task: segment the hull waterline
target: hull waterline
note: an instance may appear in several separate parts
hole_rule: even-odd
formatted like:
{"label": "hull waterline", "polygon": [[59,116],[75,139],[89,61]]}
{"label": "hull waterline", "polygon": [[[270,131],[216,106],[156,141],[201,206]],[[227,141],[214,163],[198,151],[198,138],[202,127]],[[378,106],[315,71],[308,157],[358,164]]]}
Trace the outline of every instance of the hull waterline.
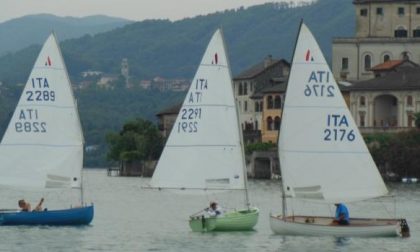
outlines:
{"label": "hull waterline", "polygon": [[350,225],[344,225],[346,226],[332,224],[333,218],[327,217],[301,216],[288,216],[285,220],[279,214],[278,216],[270,215],[270,226],[273,232],[277,234],[284,235],[320,236],[352,237],[389,237],[402,235],[401,232],[401,220],[397,219],[378,219],[356,218],[350,219]]}
{"label": "hull waterline", "polygon": [[257,208],[252,208],[249,210],[243,210],[228,212],[222,216],[214,217],[209,217],[202,215],[198,215],[191,217],[189,223],[192,231],[197,232],[223,231],[248,231],[253,230],[258,221],[259,211]]}
{"label": "hull waterline", "polygon": [[84,207],[59,210],[44,211],[30,212],[0,212],[0,225],[45,225],[60,226],[83,225],[88,225],[92,221],[94,214],[94,209],[93,205]]}

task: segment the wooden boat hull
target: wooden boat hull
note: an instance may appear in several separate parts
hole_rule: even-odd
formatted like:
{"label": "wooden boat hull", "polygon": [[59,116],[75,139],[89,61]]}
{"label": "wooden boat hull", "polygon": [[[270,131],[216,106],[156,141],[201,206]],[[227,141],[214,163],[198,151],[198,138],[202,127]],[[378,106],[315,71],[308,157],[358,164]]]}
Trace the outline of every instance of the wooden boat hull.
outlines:
{"label": "wooden boat hull", "polygon": [[208,217],[201,215],[191,217],[189,223],[192,231],[197,232],[223,231],[247,231],[252,230],[258,221],[259,211],[257,208],[251,208],[250,210],[246,209],[244,210],[234,211],[226,213],[222,216],[214,217]]}
{"label": "wooden boat hull", "polygon": [[328,217],[298,216],[289,216],[284,220],[279,214],[278,216],[270,215],[270,225],[273,232],[277,234],[284,235],[322,236],[351,237],[384,237],[397,236],[401,235],[400,219],[380,219],[354,218],[350,219],[350,225],[346,225],[344,226],[331,224],[334,218]]}
{"label": "wooden boat hull", "polygon": [[94,214],[94,209],[93,205],[85,207],[74,208],[59,210],[54,210],[31,212],[0,212],[0,225],[50,225],[54,226],[69,225],[88,225],[92,221]]}

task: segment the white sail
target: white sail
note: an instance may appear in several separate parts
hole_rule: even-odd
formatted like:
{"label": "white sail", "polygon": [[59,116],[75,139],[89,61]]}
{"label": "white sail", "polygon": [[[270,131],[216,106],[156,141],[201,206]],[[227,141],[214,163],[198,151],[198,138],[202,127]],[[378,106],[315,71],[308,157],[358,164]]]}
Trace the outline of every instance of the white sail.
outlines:
{"label": "white sail", "polygon": [[151,181],[151,186],[159,188],[212,189],[244,189],[244,181],[243,158],[237,115],[229,67],[221,31],[217,30],[213,36],[208,46],[179,113]]}
{"label": "white sail", "polygon": [[52,33],[45,43],[37,59],[0,145],[0,185],[24,187],[56,187],[60,188],[73,187],[80,187],[81,181],[81,173],[83,158],[83,137],[78,113],[72,89],[56,37]]}
{"label": "white sail", "polygon": [[306,26],[302,23],[296,46],[286,94],[279,140],[279,152],[284,190],[288,196],[332,202],[347,202],[382,196],[387,194],[387,190],[375,164],[341,94],[336,82],[314,37]]}

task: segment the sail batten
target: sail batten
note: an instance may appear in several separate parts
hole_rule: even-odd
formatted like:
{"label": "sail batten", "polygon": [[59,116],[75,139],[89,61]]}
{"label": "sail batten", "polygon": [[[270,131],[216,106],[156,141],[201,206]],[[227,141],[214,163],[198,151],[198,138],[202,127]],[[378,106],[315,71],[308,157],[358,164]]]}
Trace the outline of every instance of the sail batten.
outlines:
{"label": "sail batten", "polygon": [[198,188],[207,188],[207,190],[241,190],[245,188],[244,175],[243,158],[236,107],[228,62],[221,32],[217,30],[211,39],[189,89],[153,175],[150,186],[154,188],[183,188],[187,189]]}
{"label": "sail batten", "polygon": [[[2,175],[0,179],[0,185],[19,187],[28,187],[49,188],[53,187],[66,188],[81,188],[81,171],[83,163],[83,137],[78,113],[71,86],[63,59],[55,36],[51,34],[44,44],[34,65],[15,110],[0,144],[0,171]],[[65,181],[56,178],[66,178]]]}
{"label": "sail batten", "polygon": [[344,100],[339,88],[325,59],[315,39],[307,27],[302,23],[297,41],[288,83],[282,117],[282,121],[278,146],[283,182],[284,192],[290,197],[331,202],[347,202],[379,197],[387,194],[387,190],[375,164]]}

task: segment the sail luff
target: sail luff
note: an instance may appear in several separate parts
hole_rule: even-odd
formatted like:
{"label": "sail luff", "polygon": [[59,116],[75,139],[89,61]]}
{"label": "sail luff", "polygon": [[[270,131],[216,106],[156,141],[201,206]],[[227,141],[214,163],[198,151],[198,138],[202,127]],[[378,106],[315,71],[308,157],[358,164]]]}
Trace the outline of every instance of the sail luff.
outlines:
{"label": "sail luff", "polygon": [[[238,106],[238,102],[235,96],[234,92],[235,92],[233,83],[232,82],[232,73],[231,71],[229,58],[226,54],[226,60],[228,68],[229,78],[231,81],[231,85],[233,97],[231,98],[234,99],[235,103],[236,124],[238,129],[239,139],[239,143],[241,147],[242,157],[242,167],[243,173],[244,187],[245,205],[249,210],[251,205],[249,197],[248,186],[248,177],[246,164],[245,157],[245,152],[243,138],[243,132],[240,124]],[[221,35],[223,44],[224,51],[227,53],[228,51],[222,30],[220,27],[219,31]]]}
{"label": "sail luff", "polygon": [[278,146],[282,172],[284,190],[289,196],[306,199],[327,201],[331,202],[360,200],[385,195],[387,191],[382,179],[351,115],[321,51],[313,36],[302,22],[298,37],[289,78],[285,102],[283,107],[282,122]]}

